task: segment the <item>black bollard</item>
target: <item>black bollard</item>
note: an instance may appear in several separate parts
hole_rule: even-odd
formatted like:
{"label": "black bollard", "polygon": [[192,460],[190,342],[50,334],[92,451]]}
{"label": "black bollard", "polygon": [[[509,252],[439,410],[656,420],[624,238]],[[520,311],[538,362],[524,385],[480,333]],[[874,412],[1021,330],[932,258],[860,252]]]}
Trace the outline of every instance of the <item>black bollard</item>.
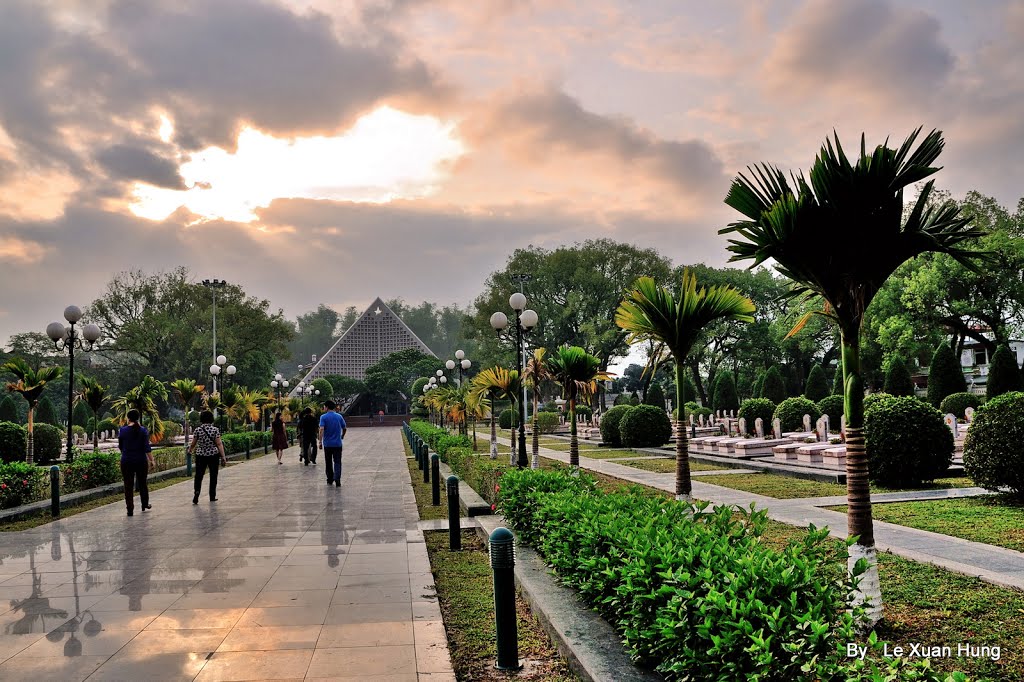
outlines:
{"label": "black bollard", "polygon": [[59,518],[60,514],[59,469],[59,465],[51,465],[50,470],[51,500],[51,514],[53,518]]}
{"label": "black bollard", "polygon": [[440,483],[439,478],[440,474],[439,467],[439,457],[436,453],[431,456],[431,470],[432,478],[431,482],[432,486],[432,506],[440,506]]}
{"label": "black bollard", "polygon": [[249,460],[251,456],[251,440],[250,433],[246,432],[245,436],[246,438],[246,451],[245,456],[246,460]]}
{"label": "black bollard", "polygon": [[495,667],[500,670],[519,670],[517,626],[514,573],[515,555],[514,536],[510,530],[500,526],[489,535],[489,551],[493,577],[495,608],[497,651],[497,660]]}
{"label": "black bollard", "polygon": [[453,475],[447,478],[446,483],[446,487],[448,506],[448,512],[450,543],[450,551],[456,551],[461,550],[461,535],[460,520],[459,497],[459,478]]}
{"label": "black bollard", "polygon": [[429,450],[428,444],[424,442],[421,446],[420,451],[420,458],[419,465],[421,470],[426,470],[428,466]]}
{"label": "black bollard", "polygon": [[267,433],[262,431],[263,435],[264,445],[263,444],[264,451],[264,455],[269,454],[269,440],[267,437]]}
{"label": "black bollard", "polygon": [[425,484],[430,483],[430,474],[431,470],[430,457],[437,457],[437,455],[429,455],[425,454],[424,458],[423,477],[423,483]]}

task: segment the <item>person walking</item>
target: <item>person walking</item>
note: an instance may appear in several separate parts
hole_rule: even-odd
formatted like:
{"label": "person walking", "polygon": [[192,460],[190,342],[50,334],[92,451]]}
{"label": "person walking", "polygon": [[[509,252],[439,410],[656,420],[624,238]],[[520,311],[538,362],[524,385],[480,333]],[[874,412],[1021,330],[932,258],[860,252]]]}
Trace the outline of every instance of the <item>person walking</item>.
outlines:
{"label": "person walking", "polygon": [[344,418],[336,409],[336,404],[329,399],[325,404],[325,412],[321,416],[319,422],[319,443],[324,452],[327,481],[328,486],[333,483],[336,487],[340,487],[342,460],[343,439],[347,431],[347,426]]}
{"label": "person walking", "polygon": [[123,479],[127,516],[133,516],[134,508],[134,490],[138,489],[143,512],[150,509],[147,479],[149,469],[153,466],[153,459],[149,433],[139,422],[141,413],[135,409],[130,409],[127,414],[128,423],[119,430],[118,440],[121,457],[120,463]]}
{"label": "person walking", "polygon": [[210,473],[209,490],[209,501],[217,501],[216,491],[219,465],[227,466],[226,457],[219,429],[214,424],[214,416],[211,410],[204,410],[200,415],[200,424],[193,435],[193,439],[190,445],[190,451],[195,455],[196,469],[194,480],[194,491],[193,504],[198,504],[203,478],[208,469]]}
{"label": "person walking", "polygon": [[272,446],[275,451],[277,459],[279,465],[282,464],[283,450],[288,448],[288,443],[287,434],[283,420],[281,411],[278,411],[272,423]]}
{"label": "person walking", "polygon": [[301,432],[301,455],[307,467],[310,463],[316,464],[318,432],[319,421],[310,407],[306,407],[303,411],[302,416],[299,423]]}

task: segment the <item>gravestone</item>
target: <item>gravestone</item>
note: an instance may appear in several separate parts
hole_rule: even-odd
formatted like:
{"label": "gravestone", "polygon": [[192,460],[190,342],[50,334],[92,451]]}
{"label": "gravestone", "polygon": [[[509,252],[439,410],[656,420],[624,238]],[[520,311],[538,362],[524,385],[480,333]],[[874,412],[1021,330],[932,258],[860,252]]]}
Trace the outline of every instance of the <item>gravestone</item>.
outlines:
{"label": "gravestone", "polygon": [[975,408],[968,406],[965,411],[965,416],[968,423],[972,423],[975,413]]}
{"label": "gravestone", "polygon": [[762,418],[759,417],[755,419],[755,433],[758,439],[764,439],[764,427]]}
{"label": "gravestone", "polygon": [[782,434],[781,423],[780,419],[777,418],[772,420],[773,436],[776,439],[782,439]]}
{"label": "gravestone", "polygon": [[844,442],[846,438],[846,418],[844,413],[840,420],[840,430],[841,436]]}
{"label": "gravestone", "polygon": [[947,413],[944,417],[944,422],[950,429],[955,440],[958,436],[958,426],[956,418],[952,413]]}
{"label": "gravestone", "polygon": [[689,416],[689,422],[690,426],[694,426],[695,424],[695,417],[696,416],[691,413]]}
{"label": "gravestone", "polygon": [[738,423],[738,436],[743,437],[747,436],[747,432],[746,419],[744,418],[739,418]]}
{"label": "gravestone", "polygon": [[812,422],[811,418],[809,414],[805,414],[803,417],[803,426],[805,432],[812,432]]}
{"label": "gravestone", "polygon": [[706,415],[703,414],[699,415],[699,422],[701,428],[705,427],[705,416]]}
{"label": "gravestone", "polygon": [[717,410],[715,413],[715,415],[717,418],[721,418],[722,414],[720,413],[722,412],[721,410]]}
{"label": "gravestone", "polygon": [[828,424],[827,415],[824,415],[818,419],[816,425],[816,433],[819,442],[827,442],[828,438]]}

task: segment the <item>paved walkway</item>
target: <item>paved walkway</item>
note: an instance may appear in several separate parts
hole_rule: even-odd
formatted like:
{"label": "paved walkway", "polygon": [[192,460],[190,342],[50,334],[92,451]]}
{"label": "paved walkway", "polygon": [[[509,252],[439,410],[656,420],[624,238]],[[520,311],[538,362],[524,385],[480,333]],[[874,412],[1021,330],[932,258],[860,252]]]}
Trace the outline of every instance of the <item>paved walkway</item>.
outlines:
{"label": "paved walkway", "polygon": [[[934,564],[959,573],[978,577],[995,584],[1024,590],[1024,553],[931,532],[914,529],[875,520],[874,529],[877,548],[916,561]],[[845,497],[831,498],[779,499],[701,482],[695,474],[692,484],[694,497],[718,504],[737,505],[747,508],[753,503],[760,509],[766,510],[771,519],[803,528],[812,523],[819,527],[829,527],[832,537],[845,538],[847,534],[846,514],[819,507],[845,504]],[[589,458],[580,455],[581,468],[674,493],[675,489],[675,473],[648,472],[606,460]],[[872,500],[883,501],[938,499],[964,497],[988,492],[978,488],[875,494]],[[567,463],[568,453],[540,447],[543,456]]]}
{"label": "paved walkway", "polygon": [[399,427],[350,430],[346,443],[341,489],[326,485],[322,455],[316,468],[298,465],[297,448],[287,450],[283,466],[271,455],[223,470],[215,503],[204,494],[199,505],[192,505],[190,481],[153,492],[151,511],[126,518],[123,503],[112,504],[27,531],[0,535],[0,680],[235,680],[319,678],[402,681],[454,681],[447,644],[408,474]]}

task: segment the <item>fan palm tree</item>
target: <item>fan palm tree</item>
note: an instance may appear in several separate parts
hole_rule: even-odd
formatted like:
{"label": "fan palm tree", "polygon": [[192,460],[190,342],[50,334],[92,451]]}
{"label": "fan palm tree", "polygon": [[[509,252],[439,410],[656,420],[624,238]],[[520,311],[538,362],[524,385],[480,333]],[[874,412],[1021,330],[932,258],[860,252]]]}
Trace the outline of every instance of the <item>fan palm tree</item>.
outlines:
{"label": "fan palm tree", "polygon": [[3,364],[2,369],[15,376],[16,381],[7,383],[6,387],[8,391],[20,393],[28,403],[28,419],[27,452],[26,459],[29,464],[34,463],[34,411],[39,402],[39,398],[47,383],[60,377],[63,371],[62,367],[46,367],[35,370],[22,358],[16,357]]}
{"label": "fan palm tree", "polygon": [[152,442],[159,442],[163,437],[164,430],[156,403],[157,399],[167,400],[168,395],[166,385],[150,375],[146,375],[138,386],[131,388],[120,398],[114,401],[112,406],[121,423],[126,423],[128,410],[135,409],[139,411],[143,421],[148,417],[150,428],[150,434]]}
{"label": "fan palm tree", "polygon": [[[478,400],[483,400],[485,394],[493,407],[493,401],[499,398],[506,398],[512,400],[514,404],[519,394],[520,386],[520,379],[518,370],[509,370],[498,366],[480,371],[470,382],[472,392]],[[494,412],[491,408],[490,413],[491,438],[490,443],[490,459],[497,459],[497,438]],[[513,432],[511,445],[514,463],[515,443],[515,435]]]}
{"label": "fan palm tree", "polygon": [[[966,242],[984,235],[981,230],[974,229],[952,201],[932,205],[933,181],[926,182],[909,213],[904,214],[904,188],[937,172],[933,164],[945,146],[940,132],[933,130],[914,148],[921,128],[916,129],[897,150],[882,144],[868,154],[862,134],[860,154],[851,164],[837,137],[824,143],[809,173],[809,182],[800,174],[793,177],[793,188],[778,169],[765,163],[750,169],[751,179],[741,174],[732,184],[725,201],[745,217],[720,231],[736,233],[728,248],[735,254],[731,260],[754,260],[754,265],[774,258],[778,270],[793,281],[792,296],[820,296],[826,304],[823,313],[834,320],[841,332],[847,443],[848,533],[856,539],[848,551],[851,574],[864,568],[855,602],[866,602],[868,623],[873,625],[883,614],[878,577],[863,426],[863,387],[859,355],[861,326],[866,310],[887,279],[903,262],[927,252],[945,253],[969,269],[978,270],[976,259],[990,256],[964,248]],[[821,249],[824,242],[843,245],[838,249]]]}
{"label": "fan palm tree", "polygon": [[[76,397],[76,401],[82,401],[93,411],[95,425],[99,423],[99,413],[109,398],[106,387],[99,383],[98,379],[80,374],[77,379],[82,387]],[[99,430],[94,424],[93,433],[93,438],[94,452],[98,451],[98,436]]]}
{"label": "fan palm tree", "polygon": [[477,393],[473,391],[471,385],[467,383],[466,402],[467,412],[472,419],[473,439],[473,448],[475,452],[477,448],[477,430],[476,428],[477,420],[488,416],[490,412],[490,400],[482,393]]}
{"label": "fan palm tree", "polygon": [[227,422],[227,431],[230,432],[232,427],[231,420],[235,413],[235,409],[238,402],[238,389],[234,387],[223,388],[220,394],[220,405],[223,409]]}
{"label": "fan palm tree", "polygon": [[248,425],[255,422],[259,419],[261,412],[261,400],[266,395],[258,391],[245,389],[240,389],[237,394],[237,398],[234,409],[234,415]]}
{"label": "fan palm tree", "polygon": [[523,375],[523,379],[532,390],[533,404],[532,429],[532,455],[531,468],[535,469],[539,468],[539,441],[538,418],[539,389],[542,382],[554,380],[554,376],[550,372],[545,362],[546,348],[541,347],[535,349],[533,355],[528,358]]}
{"label": "fan palm tree", "polygon": [[693,498],[688,453],[688,439],[684,424],[683,395],[687,357],[702,330],[713,321],[727,319],[749,322],[753,321],[754,303],[730,286],[704,287],[698,289],[695,276],[687,270],[683,274],[678,289],[673,291],[659,285],[650,277],[639,278],[627,293],[616,312],[615,323],[628,332],[630,342],[651,340],[663,344],[675,359],[677,415],[673,425],[676,442],[676,500],[689,501]]}
{"label": "fan palm tree", "polygon": [[182,406],[185,413],[184,428],[184,446],[187,453],[189,442],[189,425],[188,416],[191,409],[196,400],[202,395],[206,385],[197,384],[195,380],[189,379],[179,379],[169,383],[178,401]]}
{"label": "fan palm tree", "polygon": [[548,371],[552,377],[563,389],[563,398],[568,402],[570,425],[570,448],[569,452],[570,466],[579,468],[579,454],[576,419],[576,398],[593,395],[597,390],[598,382],[610,378],[610,374],[600,370],[601,359],[587,353],[585,349],[577,346],[561,346],[545,362]]}

